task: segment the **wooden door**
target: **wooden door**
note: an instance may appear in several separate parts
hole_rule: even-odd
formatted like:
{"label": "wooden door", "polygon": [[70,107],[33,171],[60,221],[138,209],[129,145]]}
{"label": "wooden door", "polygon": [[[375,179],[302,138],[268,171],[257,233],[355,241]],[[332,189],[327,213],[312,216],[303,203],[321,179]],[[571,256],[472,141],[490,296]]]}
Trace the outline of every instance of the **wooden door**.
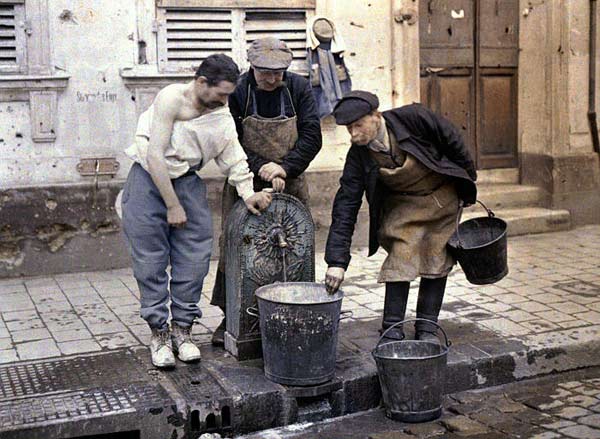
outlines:
{"label": "wooden door", "polygon": [[420,0],[420,36],[421,102],[448,118],[460,129],[480,169],[517,167],[517,95],[518,23],[519,17],[518,0]]}

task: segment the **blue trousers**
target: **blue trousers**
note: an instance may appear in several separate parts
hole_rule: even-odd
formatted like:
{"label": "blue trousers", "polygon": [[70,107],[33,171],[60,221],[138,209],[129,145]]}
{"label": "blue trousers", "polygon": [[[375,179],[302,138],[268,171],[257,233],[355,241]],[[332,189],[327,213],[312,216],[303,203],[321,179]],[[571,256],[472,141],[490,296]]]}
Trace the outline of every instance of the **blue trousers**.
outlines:
{"label": "blue trousers", "polygon": [[[172,181],[176,193],[187,217],[187,222],[184,228],[170,227],[167,221],[167,208],[149,173],[135,162],[130,171],[122,194],[123,229],[129,243],[134,274],[140,290],[141,316],[151,328],[166,329],[169,315],[168,303],[170,290],[172,320],[181,326],[190,327],[195,319],[202,316],[198,305],[201,295],[203,280],[208,272],[212,246],[212,221],[206,194],[206,184],[195,174],[189,174]],[[169,264],[171,265],[171,277],[170,282],[166,271]]]}

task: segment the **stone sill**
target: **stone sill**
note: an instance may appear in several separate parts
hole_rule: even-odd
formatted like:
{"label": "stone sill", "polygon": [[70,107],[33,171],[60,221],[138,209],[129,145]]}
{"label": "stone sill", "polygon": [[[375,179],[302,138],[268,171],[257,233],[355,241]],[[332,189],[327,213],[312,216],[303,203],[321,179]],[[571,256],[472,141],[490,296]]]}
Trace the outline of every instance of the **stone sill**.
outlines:
{"label": "stone sill", "polygon": [[61,90],[67,87],[70,75],[64,74],[58,74],[54,75],[0,75],[0,91],[15,90],[23,91],[36,90]]}
{"label": "stone sill", "polygon": [[[158,72],[155,66],[137,66],[133,67],[120,68],[120,74],[126,86],[153,86],[165,84],[166,85],[175,82],[182,82],[192,80],[195,76],[194,72],[184,73],[186,72]],[[289,70],[302,76],[308,77],[308,71],[299,71]]]}
{"label": "stone sill", "polygon": [[194,73],[192,72],[187,73],[183,72],[158,72],[154,67],[146,68],[139,66],[129,68],[120,68],[120,75],[126,85],[154,85],[158,83],[166,83],[179,82],[194,79]]}

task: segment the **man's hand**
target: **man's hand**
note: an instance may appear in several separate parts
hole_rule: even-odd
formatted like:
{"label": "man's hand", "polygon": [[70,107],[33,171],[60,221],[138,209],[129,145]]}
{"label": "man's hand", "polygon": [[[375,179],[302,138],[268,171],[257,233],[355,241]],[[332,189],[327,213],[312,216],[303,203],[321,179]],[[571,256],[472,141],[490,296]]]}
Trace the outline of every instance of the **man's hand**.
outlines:
{"label": "man's hand", "polygon": [[326,288],[329,294],[334,294],[338,290],[340,286],[343,281],[345,273],[345,269],[340,267],[329,267],[326,273],[325,282]]}
{"label": "man's hand", "polygon": [[169,225],[175,227],[181,228],[185,227],[187,221],[187,217],[185,211],[180,203],[176,205],[168,208],[167,213],[167,220]]}
{"label": "man's hand", "polygon": [[262,191],[263,192],[258,192],[253,195],[244,201],[249,211],[254,214],[260,216],[260,211],[265,210],[270,204],[272,200],[272,196],[270,193]]}
{"label": "man's hand", "polygon": [[285,170],[278,164],[273,162],[269,162],[261,167],[258,172],[259,177],[264,181],[271,182],[274,178],[279,177],[283,178],[283,179],[287,178],[287,174]]}
{"label": "man's hand", "polygon": [[273,189],[276,192],[283,192],[285,188],[285,181],[283,178],[279,177],[274,177],[271,182]]}

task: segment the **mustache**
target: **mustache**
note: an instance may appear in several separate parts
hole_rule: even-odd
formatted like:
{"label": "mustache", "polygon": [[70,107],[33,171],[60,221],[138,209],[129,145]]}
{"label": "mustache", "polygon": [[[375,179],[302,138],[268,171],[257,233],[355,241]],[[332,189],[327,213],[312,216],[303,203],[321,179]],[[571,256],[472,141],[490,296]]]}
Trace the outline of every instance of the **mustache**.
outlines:
{"label": "mustache", "polygon": [[[283,86],[285,85],[285,81],[277,81],[277,82],[271,85],[272,84],[268,84],[270,88],[271,87],[278,88]],[[262,88],[260,83],[257,83],[259,89]]]}

